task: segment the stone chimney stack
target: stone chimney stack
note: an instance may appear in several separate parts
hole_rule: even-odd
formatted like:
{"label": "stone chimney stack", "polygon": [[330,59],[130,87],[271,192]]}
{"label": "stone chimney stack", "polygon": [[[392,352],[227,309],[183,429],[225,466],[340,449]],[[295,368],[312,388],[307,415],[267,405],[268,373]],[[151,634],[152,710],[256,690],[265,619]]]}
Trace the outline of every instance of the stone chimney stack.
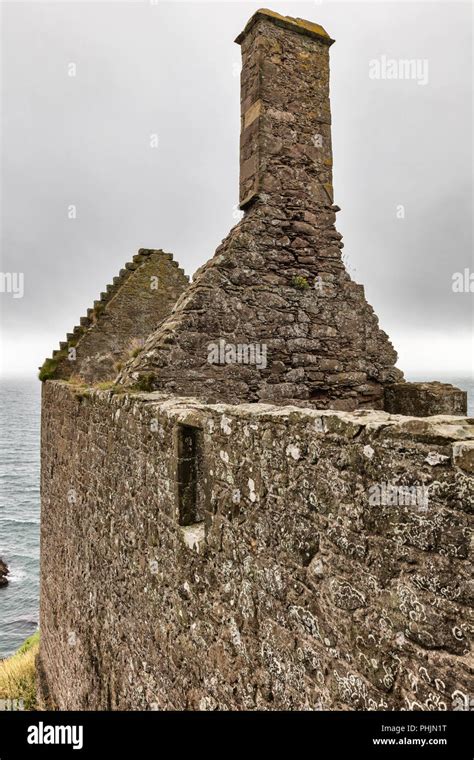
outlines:
{"label": "stone chimney stack", "polygon": [[236,40],[242,50],[240,176],[240,207],[245,210],[258,198],[267,194],[281,196],[280,202],[293,202],[298,198],[303,202],[321,206],[331,206],[333,202],[332,176],[331,121],[329,94],[329,48],[334,42],[320,25],[306,21],[285,17],[264,9],[256,12]]}
{"label": "stone chimney stack", "polygon": [[335,227],[337,206],[333,205],[331,131],[329,92],[329,48],[333,41],[320,25],[259,9],[236,40],[242,47],[243,63],[241,101],[242,116],[240,202],[245,214],[218,248],[214,257],[201,267],[169,317],[159,325],[138,356],[125,367],[119,382],[142,384],[176,394],[198,396],[208,401],[294,403],[344,410],[384,407],[384,387],[403,378],[395,366],[397,355],[365,298],[363,287],[352,281],[341,258],[342,237]]}

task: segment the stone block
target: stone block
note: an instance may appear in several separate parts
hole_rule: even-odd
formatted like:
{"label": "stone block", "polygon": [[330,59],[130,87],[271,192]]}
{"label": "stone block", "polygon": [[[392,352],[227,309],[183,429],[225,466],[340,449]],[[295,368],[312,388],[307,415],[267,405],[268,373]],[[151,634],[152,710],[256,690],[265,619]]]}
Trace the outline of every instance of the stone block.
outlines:
{"label": "stone block", "polygon": [[465,442],[456,442],[453,446],[453,463],[465,471],[474,474],[474,441],[467,441]]}
{"label": "stone block", "polygon": [[386,411],[392,414],[398,414],[410,416],[421,417],[436,415],[467,415],[467,393],[450,384],[435,381],[411,383],[413,382],[394,383],[386,386],[384,407]]}

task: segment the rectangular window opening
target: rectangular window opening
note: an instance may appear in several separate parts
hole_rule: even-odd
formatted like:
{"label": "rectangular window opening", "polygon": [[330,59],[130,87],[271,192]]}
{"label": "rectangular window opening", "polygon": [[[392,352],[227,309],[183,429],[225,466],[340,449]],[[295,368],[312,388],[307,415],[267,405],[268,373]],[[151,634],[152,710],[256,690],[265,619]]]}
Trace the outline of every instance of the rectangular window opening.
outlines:
{"label": "rectangular window opening", "polygon": [[179,523],[182,526],[189,526],[202,521],[199,507],[200,497],[199,479],[202,450],[201,440],[202,432],[199,428],[186,425],[178,425],[177,455],[177,471]]}

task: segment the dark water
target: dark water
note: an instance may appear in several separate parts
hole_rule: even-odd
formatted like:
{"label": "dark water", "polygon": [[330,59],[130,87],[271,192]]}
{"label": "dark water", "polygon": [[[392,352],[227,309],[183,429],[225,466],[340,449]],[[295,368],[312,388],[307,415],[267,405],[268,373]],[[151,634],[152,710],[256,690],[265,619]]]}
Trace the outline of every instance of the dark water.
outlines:
{"label": "dark water", "polygon": [[[39,574],[39,440],[40,418],[40,383],[35,380],[8,381],[0,382],[0,557],[5,559],[10,568],[9,585],[5,588],[0,589],[0,658],[7,656],[16,650],[21,644],[37,628],[38,614]],[[451,378],[440,378],[468,391],[470,417],[474,415],[474,383],[473,379]],[[407,375],[408,380],[431,379]]]}
{"label": "dark water", "polygon": [[8,381],[0,382],[0,555],[10,567],[9,586],[0,589],[0,658],[10,655],[37,628],[39,583],[39,509],[40,505],[39,482],[40,383],[36,380]]}

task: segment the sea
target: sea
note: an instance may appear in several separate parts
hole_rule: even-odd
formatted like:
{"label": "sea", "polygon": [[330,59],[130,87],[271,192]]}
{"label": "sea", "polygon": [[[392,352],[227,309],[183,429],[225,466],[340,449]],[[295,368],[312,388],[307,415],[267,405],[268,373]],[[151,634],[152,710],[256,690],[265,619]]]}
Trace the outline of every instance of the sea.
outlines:
{"label": "sea", "polygon": [[[16,380],[0,380],[0,557],[6,561],[10,569],[9,585],[0,589],[0,659],[11,655],[38,627],[39,583],[40,478],[40,405],[41,385],[39,381],[26,379]],[[450,382],[468,392],[469,415],[474,417],[474,382],[472,378],[443,378],[443,382]],[[430,379],[406,374],[406,380]]]}

